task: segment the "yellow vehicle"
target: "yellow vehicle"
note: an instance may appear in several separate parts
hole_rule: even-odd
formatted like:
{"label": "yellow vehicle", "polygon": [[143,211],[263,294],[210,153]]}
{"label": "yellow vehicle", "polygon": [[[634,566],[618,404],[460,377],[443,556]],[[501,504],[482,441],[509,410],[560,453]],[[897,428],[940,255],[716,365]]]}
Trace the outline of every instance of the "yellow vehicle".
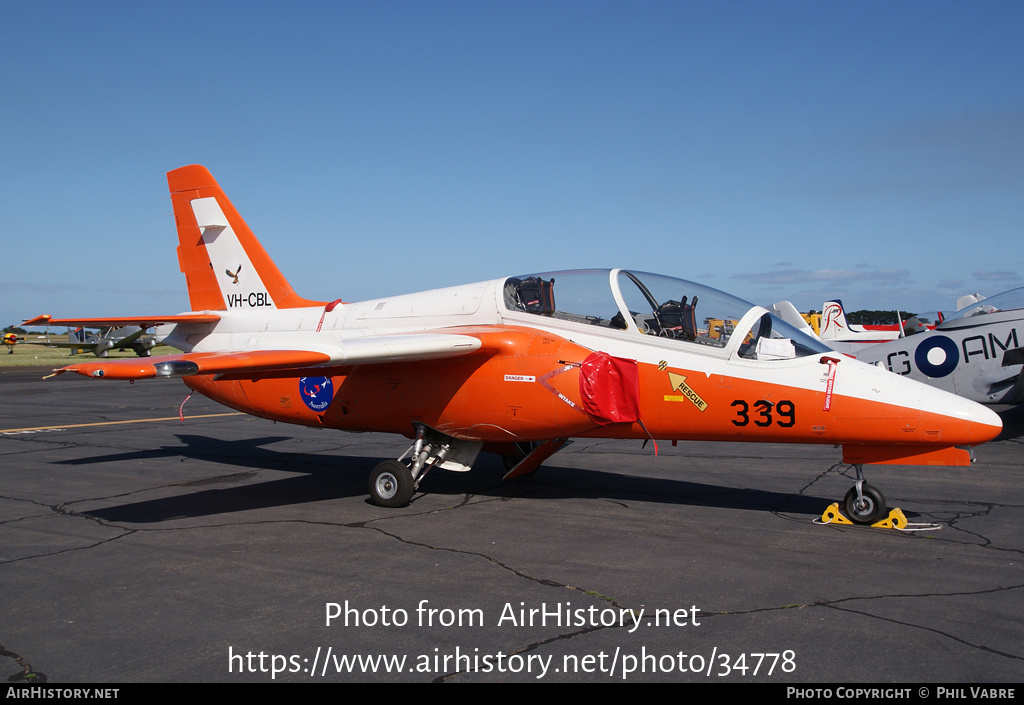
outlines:
{"label": "yellow vehicle", "polygon": [[812,312],[804,314],[800,314],[803,318],[813,330],[816,335],[820,335],[821,317],[821,313]]}
{"label": "yellow vehicle", "polygon": [[729,338],[732,334],[737,321],[729,319],[720,319],[706,318],[705,323],[707,326],[707,337],[717,340]]}

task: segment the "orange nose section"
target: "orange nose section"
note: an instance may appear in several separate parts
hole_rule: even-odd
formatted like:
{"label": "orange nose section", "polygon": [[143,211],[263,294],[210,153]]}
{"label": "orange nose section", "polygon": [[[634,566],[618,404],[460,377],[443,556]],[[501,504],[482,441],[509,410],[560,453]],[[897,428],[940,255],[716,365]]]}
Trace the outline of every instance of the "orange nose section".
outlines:
{"label": "orange nose section", "polygon": [[958,397],[951,397],[945,399],[945,407],[936,412],[922,413],[922,420],[927,419],[928,426],[937,426],[939,431],[937,441],[959,445],[975,446],[990,441],[997,437],[1002,431],[1002,420],[996,413],[986,406]]}
{"label": "orange nose section", "polygon": [[978,412],[972,415],[972,419],[968,422],[970,426],[969,432],[975,438],[970,442],[973,445],[984,443],[995,439],[1003,431],[1003,425],[1002,420],[997,414],[987,407],[979,405],[980,409]]}
{"label": "orange nose section", "polygon": [[974,459],[970,446],[980,445],[997,437],[1002,429],[1002,420],[992,410],[979,404],[950,395],[945,396],[946,413],[920,412],[920,432],[911,440],[905,443],[888,444],[876,443],[843,443],[843,461],[849,464],[886,464],[940,466],[969,466]]}

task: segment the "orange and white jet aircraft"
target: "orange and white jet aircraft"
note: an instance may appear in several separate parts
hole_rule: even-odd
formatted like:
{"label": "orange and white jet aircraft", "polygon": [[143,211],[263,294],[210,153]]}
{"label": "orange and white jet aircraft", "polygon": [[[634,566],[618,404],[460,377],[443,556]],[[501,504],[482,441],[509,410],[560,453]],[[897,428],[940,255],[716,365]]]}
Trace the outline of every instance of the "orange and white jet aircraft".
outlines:
{"label": "orange and white jet aircraft", "polygon": [[[181,376],[187,386],[231,408],[276,421],[354,431],[394,432],[413,439],[402,458],[381,462],[370,475],[371,501],[392,508],[407,504],[430,468],[469,471],[481,449],[505,455],[510,477],[532,472],[571,437],[842,444],[844,461],[856,467],[858,480],[845,499],[846,513],[862,524],[885,517],[885,497],[863,479],[862,464],[967,465],[973,446],[995,438],[1002,426],[998,416],[983,406],[840,355],[761,308],[715,290],[681,279],[619,269],[531,274],[356,303],[310,301],[296,294],[205,167],[192,165],[169,172],[168,178],[179,237],[178,257],[193,311],[173,316],[102,319],[109,324],[155,326],[158,339],[184,352],[160,357],[80,362],[58,370],[107,380]],[[709,321],[736,321],[730,329],[709,330]]]}

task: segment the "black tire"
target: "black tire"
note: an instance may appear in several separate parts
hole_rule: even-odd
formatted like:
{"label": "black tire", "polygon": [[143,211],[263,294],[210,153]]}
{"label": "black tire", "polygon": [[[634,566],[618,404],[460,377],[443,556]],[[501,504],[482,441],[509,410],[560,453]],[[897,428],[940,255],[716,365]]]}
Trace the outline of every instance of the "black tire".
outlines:
{"label": "black tire", "polygon": [[856,487],[850,489],[844,498],[844,511],[848,518],[855,523],[870,525],[882,520],[887,516],[886,500],[880,491],[873,486],[865,483],[862,487],[863,503],[859,505]]}
{"label": "black tire", "polygon": [[369,487],[370,501],[377,506],[396,508],[408,505],[414,492],[414,483],[409,469],[401,463],[395,460],[388,460],[381,463],[372,470],[369,480]]}

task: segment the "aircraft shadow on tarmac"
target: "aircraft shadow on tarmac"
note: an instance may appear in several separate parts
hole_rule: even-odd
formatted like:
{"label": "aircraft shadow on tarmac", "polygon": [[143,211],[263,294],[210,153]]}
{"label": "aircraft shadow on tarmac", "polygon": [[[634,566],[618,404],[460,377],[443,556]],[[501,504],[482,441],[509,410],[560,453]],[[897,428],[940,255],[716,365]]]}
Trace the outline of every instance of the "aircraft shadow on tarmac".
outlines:
{"label": "aircraft shadow on tarmac", "polygon": [[[60,461],[65,464],[117,463],[162,458],[194,459],[245,469],[190,482],[153,487],[182,494],[88,511],[84,514],[110,522],[151,523],[366,495],[369,472],[384,458],[279,452],[262,447],[288,438],[276,436],[228,442],[191,434],[177,436],[186,445]],[[534,475],[502,483],[504,469],[496,456],[483,455],[472,473],[431,472],[424,482],[425,493],[438,496],[511,498],[524,497],[539,500],[594,498],[624,502],[651,502],[819,516],[833,500],[811,496],[606,472],[597,470],[544,465]],[[253,483],[259,470],[277,470],[295,473],[289,477]],[[417,492],[410,507],[415,510]]]}

